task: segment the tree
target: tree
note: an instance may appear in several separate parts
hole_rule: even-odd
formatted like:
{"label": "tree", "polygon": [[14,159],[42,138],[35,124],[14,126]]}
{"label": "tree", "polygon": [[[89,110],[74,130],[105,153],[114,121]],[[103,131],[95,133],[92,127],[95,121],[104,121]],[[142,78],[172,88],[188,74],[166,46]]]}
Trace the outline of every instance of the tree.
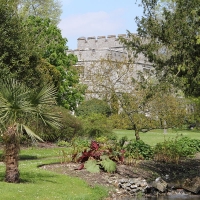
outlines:
{"label": "tree", "polygon": [[3,132],[3,138],[5,145],[4,154],[5,158],[4,161],[6,165],[6,171],[5,180],[6,182],[17,183],[20,181],[19,178],[18,159],[20,147],[20,135],[23,133],[27,133],[32,139],[36,139],[43,140],[27,127],[29,120],[35,118],[42,120],[46,124],[50,125],[53,127],[57,128],[61,126],[60,122],[60,118],[59,114],[52,111],[50,109],[55,103],[55,95],[56,91],[53,86],[48,86],[44,87],[40,90],[30,89],[13,79],[1,79],[0,82],[0,122],[1,128]]}
{"label": "tree", "polygon": [[[139,131],[143,128],[150,127],[149,119],[145,115],[146,111],[148,111],[147,106],[147,101],[146,105],[142,105],[147,95],[144,90],[139,89],[139,84],[136,84],[138,77],[137,73],[142,69],[138,70],[134,64],[135,59],[134,61],[127,57],[127,58],[124,57],[121,61],[112,59],[109,57],[102,59],[98,62],[93,62],[89,68],[85,69],[89,78],[85,78],[91,81],[90,82],[87,92],[92,94],[93,92],[97,93],[99,98],[106,100],[111,107],[112,114],[117,114],[124,113],[128,120],[131,129],[135,131],[136,139],[140,139],[139,135]],[[99,65],[101,67],[99,70]]]}
{"label": "tree", "polygon": [[[167,82],[159,82],[151,68],[144,68],[140,70],[136,69],[137,65],[133,63],[130,59],[129,62],[125,60],[122,62],[102,59],[99,63],[93,63],[89,71],[88,76],[91,76],[91,85],[89,85],[88,90],[98,92],[99,97],[107,100],[112,109],[112,114],[123,113],[128,120],[130,128],[135,131],[136,140],[140,140],[139,132],[143,130],[147,130],[155,128],[177,127],[179,122],[183,122],[186,108],[184,102],[185,98],[179,98],[177,95],[179,91],[171,84]],[[100,63],[101,69],[96,70]],[[165,127],[164,126],[165,121],[167,123]]]}
{"label": "tree", "polygon": [[135,134],[136,140],[140,140],[139,132],[143,130],[147,131],[154,128],[158,127],[158,124],[156,118],[152,109],[151,103],[154,98],[156,85],[155,84],[150,78],[146,78],[142,73],[138,78],[139,79],[133,79],[132,86],[133,86],[131,91],[130,89],[129,92],[123,92],[119,94],[118,95],[118,99],[120,103],[120,105],[123,111],[127,116],[129,120],[130,128],[135,131]]}
{"label": "tree", "polygon": [[186,122],[188,126],[188,128],[192,128],[196,127],[198,130],[200,126],[200,99],[199,97],[197,98],[191,98],[188,100],[187,109],[187,115],[188,113],[186,120]]}
{"label": "tree", "polygon": [[[52,82],[58,87],[58,95],[57,99],[58,103],[66,108],[71,110],[75,110],[76,106],[83,100],[83,96],[85,89],[83,85],[79,83],[79,78],[78,74],[76,70],[73,66],[77,61],[77,57],[71,54],[66,56],[66,50],[68,49],[66,45],[67,39],[62,37],[61,32],[49,19],[43,19],[39,17],[31,16],[25,21],[25,26],[29,31],[29,42],[33,47],[40,57],[41,57],[51,64],[51,65],[55,67],[55,70],[59,71],[60,75],[59,79],[59,83]],[[30,79],[31,81],[31,76]],[[30,83],[33,84],[35,83]]]}
{"label": "tree", "polygon": [[158,17],[158,5],[163,4],[158,0],[153,1],[147,0],[142,0],[142,4],[144,9],[144,15],[140,18],[136,18],[138,28],[137,31],[137,35],[131,34],[129,31],[130,40],[126,40],[122,39],[128,48],[132,49],[136,54],[143,53],[154,66],[157,71],[159,80],[168,78],[171,82],[182,87],[186,95],[199,96],[200,94],[200,72],[199,68],[200,64],[199,53],[200,53],[199,34],[199,29],[200,1],[196,0],[191,1],[183,0],[176,0],[172,1],[174,7],[172,10],[169,4],[161,7],[160,15]]}
{"label": "tree", "polygon": [[57,89],[58,89],[57,100],[59,104],[69,109],[73,110],[80,101],[82,101],[84,92],[84,87],[79,82],[78,74],[72,65],[78,60],[74,55],[66,55],[67,46],[66,45],[67,39],[62,38],[61,31],[47,19],[41,19],[41,18],[32,16],[25,20],[23,19],[17,14],[15,6],[12,1],[6,0],[0,0],[1,4],[0,13],[0,32],[1,36],[0,41],[0,76],[3,77],[10,75],[14,78],[23,82],[28,86],[32,88],[35,87],[40,87],[46,84],[54,84]]}
{"label": "tree", "polygon": [[[49,83],[52,81],[57,87],[60,80],[60,72],[56,68],[49,64],[40,57],[39,51],[36,45],[30,37],[30,32],[26,28],[22,22],[22,20],[15,11],[15,6],[12,5],[13,1],[1,0],[0,17],[1,17],[0,22],[0,32],[1,36],[0,41],[1,45],[0,46],[0,77],[6,77],[10,75],[14,78],[23,82],[27,85],[31,87],[37,87],[41,86],[43,80],[45,80],[44,85]],[[42,72],[45,71],[45,74]],[[41,67],[41,69],[38,68]]]}
{"label": "tree", "polygon": [[50,19],[52,24],[56,25],[58,24],[60,20],[60,16],[62,12],[61,8],[61,4],[59,0],[19,0],[18,7],[18,11],[20,15],[24,18],[26,18],[30,16],[36,16],[45,19]]}
{"label": "tree", "polygon": [[183,95],[175,91],[173,86],[168,83],[160,83],[155,89],[155,93],[153,98],[150,104],[151,109],[153,114],[156,118],[157,119],[159,124],[159,128],[162,128],[164,131],[164,133],[167,133],[167,129],[170,128],[181,128],[185,122],[187,114],[187,104],[188,100],[185,99]]}
{"label": "tree", "polygon": [[30,64],[30,60],[29,59],[32,55],[32,51],[27,46],[26,39],[27,37],[26,32],[22,31],[24,30],[20,19],[13,8],[12,1],[6,0],[0,0],[1,5],[0,10],[0,36],[1,34],[0,41],[0,71],[1,77],[5,77],[9,74],[11,74],[16,77],[21,75],[22,73],[24,77],[24,69]]}

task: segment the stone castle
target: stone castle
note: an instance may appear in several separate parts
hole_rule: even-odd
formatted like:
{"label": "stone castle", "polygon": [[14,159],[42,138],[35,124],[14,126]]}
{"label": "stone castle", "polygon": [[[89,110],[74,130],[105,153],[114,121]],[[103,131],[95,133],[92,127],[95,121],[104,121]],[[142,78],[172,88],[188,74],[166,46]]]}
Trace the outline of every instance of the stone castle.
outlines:
{"label": "stone castle", "polygon": [[132,80],[132,77],[136,78],[137,72],[142,71],[148,70],[151,68],[151,64],[147,61],[143,55],[140,55],[136,58],[134,58],[134,62],[131,63],[127,60],[132,56],[130,51],[128,51],[124,45],[120,42],[119,38],[122,37],[128,39],[126,34],[121,34],[117,36],[115,35],[101,36],[84,38],[86,37],[81,37],[77,39],[78,43],[77,45],[77,49],[73,50],[68,50],[66,54],[73,54],[77,56],[78,60],[76,67],[78,69],[80,77],[80,82],[87,85],[88,87],[86,94],[86,98],[104,98],[106,93],[109,93],[111,89],[118,92],[123,91],[129,92]]}

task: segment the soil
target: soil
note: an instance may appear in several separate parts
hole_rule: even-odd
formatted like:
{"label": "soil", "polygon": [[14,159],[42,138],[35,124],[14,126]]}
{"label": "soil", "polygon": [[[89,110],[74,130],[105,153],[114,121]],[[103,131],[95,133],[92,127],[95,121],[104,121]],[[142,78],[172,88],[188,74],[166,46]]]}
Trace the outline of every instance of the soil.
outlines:
{"label": "soil", "polygon": [[199,177],[200,171],[200,152],[194,158],[183,160],[176,164],[170,164],[152,161],[153,160],[145,161],[139,161],[131,165],[118,164],[117,167],[116,173],[110,174],[103,171],[99,173],[90,173],[84,169],[80,170],[75,170],[81,165],[76,163],[67,163],[47,165],[43,166],[44,169],[71,176],[78,177],[84,180],[91,186],[98,185],[102,185],[110,188],[110,197],[106,199],[116,199],[128,199],[129,194],[127,192],[123,191],[118,188],[118,180],[122,178],[136,178],[141,177],[147,180],[149,184],[157,178],[160,177],[172,186],[176,185],[177,188],[179,183],[187,178]]}

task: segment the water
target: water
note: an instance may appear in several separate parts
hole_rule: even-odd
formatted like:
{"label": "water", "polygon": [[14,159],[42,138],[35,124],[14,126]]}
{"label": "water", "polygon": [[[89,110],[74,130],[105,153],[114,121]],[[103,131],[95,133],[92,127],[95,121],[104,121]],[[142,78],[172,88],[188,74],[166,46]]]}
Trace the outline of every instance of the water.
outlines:
{"label": "water", "polygon": [[175,195],[162,196],[151,198],[146,198],[149,200],[200,200],[200,196],[185,195],[182,195],[179,194]]}
{"label": "water", "polygon": [[147,198],[144,200],[200,200],[200,196],[198,195],[199,196],[193,195],[185,195],[179,194],[176,194],[172,195],[163,196],[155,197]]}
{"label": "water", "polygon": [[188,195],[178,194],[175,194],[171,195],[162,196],[154,197],[145,197],[147,198],[141,197],[128,197],[121,199],[124,200],[200,200],[200,196],[198,195]]}

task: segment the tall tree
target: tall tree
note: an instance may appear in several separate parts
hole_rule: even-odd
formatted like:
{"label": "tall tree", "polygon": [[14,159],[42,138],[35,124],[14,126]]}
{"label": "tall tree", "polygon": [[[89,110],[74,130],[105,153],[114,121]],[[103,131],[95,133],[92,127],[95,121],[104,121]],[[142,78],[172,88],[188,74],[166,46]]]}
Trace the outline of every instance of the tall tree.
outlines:
{"label": "tall tree", "polygon": [[50,19],[52,23],[56,25],[58,24],[60,20],[60,16],[62,12],[61,6],[61,2],[58,0],[18,0],[18,10],[20,15],[24,18],[26,18],[30,16],[36,16],[45,19]]}
{"label": "tall tree", "polygon": [[[67,39],[62,37],[60,29],[50,22],[52,21],[48,19],[43,19],[40,17],[31,16],[24,22],[25,26],[29,31],[29,40],[31,45],[35,48],[38,55],[44,59],[52,65],[60,73],[60,77],[59,84],[55,84],[58,88],[58,100],[59,104],[70,110],[75,110],[77,104],[83,100],[83,96],[85,88],[82,84],[79,83],[79,78],[78,74],[76,70],[73,66],[77,61],[77,57],[71,54],[66,56],[66,51],[68,48],[66,45]],[[30,79],[31,81],[31,76]]]}
{"label": "tall tree", "polygon": [[77,72],[72,66],[76,61],[78,59],[72,55],[66,55],[67,46],[66,45],[67,39],[63,38],[59,29],[47,19],[43,19],[39,17],[31,16],[24,20],[17,14],[15,5],[12,3],[15,1],[5,0],[0,0],[1,4],[0,13],[0,32],[1,36],[0,41],[0,76],[5,77],[9,75],[31,87],[38,87],[49,83],[54,84],[58,91],[57,99],[60,105],[72,110],[76,107],[76,104],[83,100],[84,87],[79,84],[79,78]]}
{"label": "tall tree", "polygon": [[25,132],[33,139],[43,140],[30,130],[27,126],[29,120],[35,118],[39,118],[45,123],[50,125],[54,127],[60,127],[60,118],[58,113],[53,113],[50,109],[55,103],[55,93],[56,91],[54,87],[48,85],[39,90],[30,89],[18,82],[13,79],[1,79],[0,82],[1,85],[0,90],[0,124],[3,131],[3,137],[5,145],[4,155],[5,157],[4,161],[6,165],[6,171],[5,180],[6,182],[17,183],[21,180],[19,178],[20,176],[18,166],[18,159],[20,147],[20,135]]}
{"label": "tall tree", "polygon": [[[124,59],[124,61],[115,61],[108,59],[103,59],[99,62],[94,62],[90,67],[86,68],[88,77],[88,79],[93,84],[89,85],[88,92],[98,92],[99,97],[107,100],[112,109],[112,113],[123,113],[128,120],[130,128],[135,132],[135,138],[139,141],[140,137],[139,132],[144,129],[148,130],[154,128],[158,128],[176,127],[180,125],[178,122],[182,122],[185,116],[185,109],[184,98],[178,98],[176,89],[170,83],[159,82],[154,75],[153,77],[154,72],[150,68],[145,70],[136,70],[133,61]],[[101,69],[96,70],[100,63]]]}
{"label": "tall tree", "polygon": [[160,6],[161,10],[158,16],[158,5],[162,5],[162,1],[156,0],[153,1],[149,0],[142,0],[142,4],[144,9],[144,15],[140,18],[136,18],[138,28],[137,31],[138,35],[134,35],[129,32],[130,40],[124,41],[125,44],[137,54],[142,53],[152,62],[159,75],[158,78],[162,78],[164,79],[169,78],[170,82],[174,82],[182,87],[187,95],[200,96],[200,72],[199,68],[200,64],[199,53],[200,55],[199,30],[200,0],[194,0],[190,1],[186,0],[175,0],[171,1],[174,6],[172,10],[168,3],[164,6]]}
{"label": "tall tree", "polygon": [[29,58],[31,57],[31,49],[27,48],[26,38],[27,38],[26,32],[22,31],[24,30],[22,24],[21,25],[21,20],[18,16],[13,5],[13,1],[5,0],[0,0],[1,5],[0,10],[0,36],[1,34],[0,41],[0,72],[1,76],[6,76],[10,73],[12,73],[16,75],[22,74],[27,65],[28,66],[30,62]]}

